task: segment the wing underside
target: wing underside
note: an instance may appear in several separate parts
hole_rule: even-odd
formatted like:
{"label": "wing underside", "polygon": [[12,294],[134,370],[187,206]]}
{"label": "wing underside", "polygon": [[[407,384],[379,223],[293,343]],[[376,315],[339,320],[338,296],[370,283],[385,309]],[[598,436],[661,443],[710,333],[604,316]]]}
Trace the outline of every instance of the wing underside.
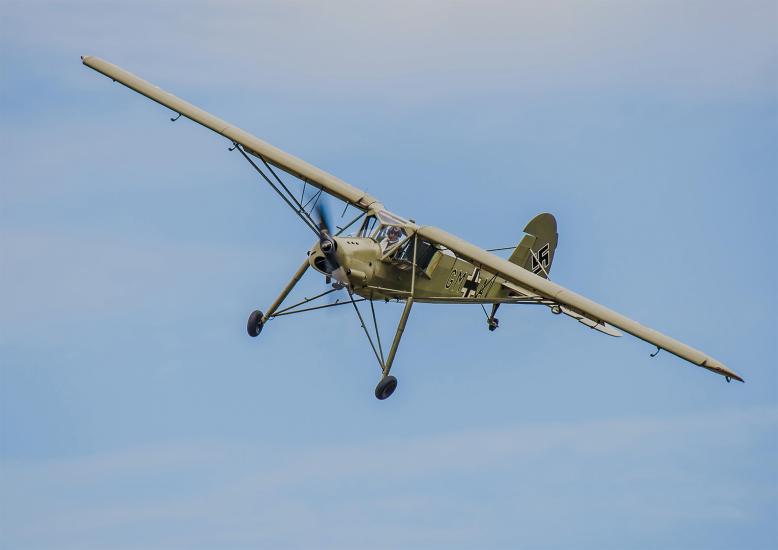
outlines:
{"label": "wing underside", "polygon": [[221,135],[233,143],[242,147],[246,152],[271,164],[309,184],[363,211],[381,206],[377,200],[365,192],[322,170],[284,151],[213,115],[127,71],[102,59],[92,56],[82,56],[83,64],[185,117]]}
{"label": "wing underside", "polygon": [[533,273],[442,230],[434,227],[425,226],[418,229],[419,236],[443,246],[459,256],[505,279],[508,285],[512,285],[522,290],[522,294],[532,295],[558,305],[562,313],[572,316],[588,326],[614,336],[619,334],[613,327],[620,329],[638,338],[654,345],[694,364],[731,379],[743,382],[742,378],[715,359],[696,349],[644,325]]}

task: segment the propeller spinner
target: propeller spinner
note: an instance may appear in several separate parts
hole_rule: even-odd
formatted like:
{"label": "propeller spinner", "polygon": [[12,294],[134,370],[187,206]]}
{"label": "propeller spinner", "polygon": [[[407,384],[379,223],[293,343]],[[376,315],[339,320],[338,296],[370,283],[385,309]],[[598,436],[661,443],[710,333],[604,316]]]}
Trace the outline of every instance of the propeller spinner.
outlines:
{"label": "propeller spinner", "polygon": [[324,266],[326,272],[331,274],[340,268],[340,263],[337,257],[337,241],[332,235],[330,227],[331,227],[329,214],[325,206],[319,202],[317,209],[319,236],[319,247],[325,259]]}

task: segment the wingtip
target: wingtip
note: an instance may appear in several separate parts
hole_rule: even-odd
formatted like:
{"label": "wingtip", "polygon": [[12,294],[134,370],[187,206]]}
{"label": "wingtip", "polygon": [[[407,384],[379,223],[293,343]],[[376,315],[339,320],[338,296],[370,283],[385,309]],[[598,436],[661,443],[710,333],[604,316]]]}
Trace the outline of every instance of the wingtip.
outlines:
{"label": "wingtip", "polygon": [[745,380],[734,372],[727,369],[722,369],[723,372],[720,371],[719,374],[722,374],[726,378],[728,382],[732,380],[735,380],[742,383],[745,383]]}
{"label": "wingtip", "polygon": [[722,376],[724,376],[727,381],[735,380],[742,383],[745,383],[745,380],[737,374],[720,364],[716,365],[709,365],[703,362],[702,367]]}

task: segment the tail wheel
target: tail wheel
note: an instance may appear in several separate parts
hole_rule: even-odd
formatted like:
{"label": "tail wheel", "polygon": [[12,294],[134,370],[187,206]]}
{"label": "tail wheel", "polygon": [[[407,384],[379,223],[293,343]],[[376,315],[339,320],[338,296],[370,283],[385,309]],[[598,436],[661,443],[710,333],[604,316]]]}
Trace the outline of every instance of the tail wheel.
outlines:
{"label": "tail wheel", "polygon": [[263,313],[258,310],[254,310],[250,315],[248,319],[247,326],[247,331],[249,336],[253,337],[257,337],[261,332],[264,324],[263,317]]}

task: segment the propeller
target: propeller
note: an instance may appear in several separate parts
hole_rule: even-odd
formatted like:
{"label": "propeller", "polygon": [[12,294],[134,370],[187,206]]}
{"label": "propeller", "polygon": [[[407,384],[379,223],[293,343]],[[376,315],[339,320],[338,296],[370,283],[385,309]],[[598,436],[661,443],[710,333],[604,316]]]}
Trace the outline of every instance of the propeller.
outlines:
{"label": "propeller", "polygon": [[325,206],[320,202],[317,206],[318,225],[319,233],[319,243],[320,249],[324,255],[326,271],[331,274],[341,266],[336,256],[337,242],[333,237],[331,231],[330,216]]}

